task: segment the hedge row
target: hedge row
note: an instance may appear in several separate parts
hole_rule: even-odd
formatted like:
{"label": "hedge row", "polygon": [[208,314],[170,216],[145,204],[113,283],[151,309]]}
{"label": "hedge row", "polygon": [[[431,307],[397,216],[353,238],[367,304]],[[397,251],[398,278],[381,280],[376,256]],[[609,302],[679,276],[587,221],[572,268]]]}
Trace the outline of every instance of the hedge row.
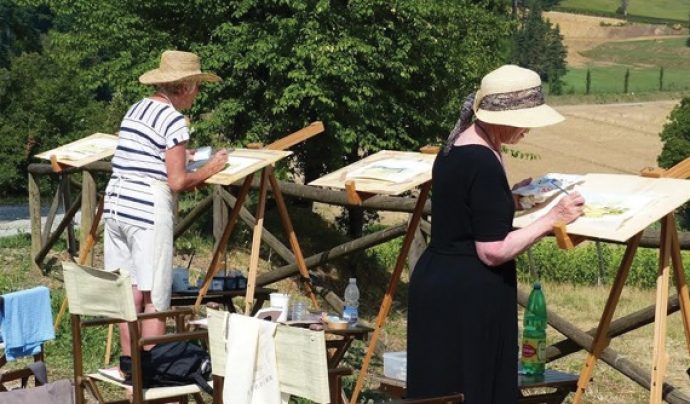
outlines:
{"label": "hedge row", "polygon": [[[531,252],[534,263],[542,280],[585,285],[593,285],[597,284],[600,272],[600,265],[595,242],[590,242],[567,251],[558,248],[553,239],[545,239],[531,248]],[[658,249],[639,248],[634,259],[626,284],[644,288],[655,288],[658,269]],[[602,270],[603,275],[602,281],[607,284],[612,283],[625,250],[625,246],[605,243],[601,243],[603,261]],[[522,254],[517,258],[518,272],[518,278],[522,281],[528,282],[532,280],[529,268],[528,254]],[[690,274],[688,268],[689,259],[683,253],[683,259],[686,275]]]}

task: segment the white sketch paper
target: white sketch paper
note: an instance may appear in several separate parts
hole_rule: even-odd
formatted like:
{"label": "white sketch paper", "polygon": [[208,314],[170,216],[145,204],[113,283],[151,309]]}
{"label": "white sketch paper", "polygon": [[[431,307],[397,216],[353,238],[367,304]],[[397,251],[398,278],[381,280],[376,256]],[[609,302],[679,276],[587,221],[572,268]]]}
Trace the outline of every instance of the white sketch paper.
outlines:
{"label": "white sketch paper", "polygon": [[413,161],[390,158],[372,162],[369,164],[354,170],[347,174],[348,179],[358,178],[363,179],[371,179],[396,183],[403,183],[411,179],[420,174],[431,170],[432,163],[425,161]]}
{"label": "white sketch paper", "polygon": [[116,149],[118,138],[114,135],[97,133],[50,150],[38,154],[34,157],[49,160],[53,157],[59,162],[74,166],[81,166],[89,163],[113,155]]}
{"label": "white sketch paper", "polygon": [[[654,194],[638,195],[619,193],[605,193],[579,190],[585,200],[584,214],[576,220],[576,223],[593,228],[600,227],[604,227],[610,229],[618,229],[629,219],[633,217],[641,211],[647,206],[662,197]],[[555,197],[544,207],[526,216],[531,220],[535,220],[547,213],[559,202],[563,195]]]}
{"label": "white sketch paper", "polygon": [[222,170],[218,174],[234,175],[234,174],[239,172],[248,167],[257,163],[261,161],[261,159],[248,157],[238,156],[231,156],[228,160],[228,165]]}

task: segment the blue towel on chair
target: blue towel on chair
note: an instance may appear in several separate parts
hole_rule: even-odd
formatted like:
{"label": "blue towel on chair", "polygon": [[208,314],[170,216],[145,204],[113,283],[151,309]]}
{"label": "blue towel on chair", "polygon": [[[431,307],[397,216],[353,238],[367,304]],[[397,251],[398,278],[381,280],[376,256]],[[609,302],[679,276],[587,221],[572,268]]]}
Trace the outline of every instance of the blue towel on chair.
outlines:
{"label": "blue towel on chair", "polygon": [[3,295],[4,303],[4,309],[1,314],[0,329],[5,345],[5,353],[9,361],[19,357],[34,355],[41,351],[41,344],[46,341],[56,339],[53,328],[49,289],[42,286]]}

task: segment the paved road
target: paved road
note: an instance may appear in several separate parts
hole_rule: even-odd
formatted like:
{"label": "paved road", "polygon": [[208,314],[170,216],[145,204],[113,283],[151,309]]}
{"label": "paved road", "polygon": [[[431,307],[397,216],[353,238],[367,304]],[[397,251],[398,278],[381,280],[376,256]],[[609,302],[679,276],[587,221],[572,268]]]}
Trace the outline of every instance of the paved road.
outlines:
{"label": "paved road", "polygon": [[[23,233],[30,233],[30,218],[28,205],[5,205],[0,207],[0,237],[3,237],[15,235]],[[42,210],[42,223],[45,223],[46,216],[48,212],[49,208],[47,207]],[[63,218],[63,214],[58,214],[54,221],[53,226],[57,225]],[[76,224],[80,223],[80,212],[78,212],[74,219]]]}

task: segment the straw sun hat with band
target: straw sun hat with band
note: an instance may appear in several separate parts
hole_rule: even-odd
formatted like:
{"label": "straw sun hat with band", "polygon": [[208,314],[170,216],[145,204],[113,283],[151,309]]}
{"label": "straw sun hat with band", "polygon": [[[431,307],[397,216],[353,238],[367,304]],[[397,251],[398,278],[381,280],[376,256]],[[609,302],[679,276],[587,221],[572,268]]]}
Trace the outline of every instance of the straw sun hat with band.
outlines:
{"label": "straw sun hat with band", "polygon": [[504,65],[484,76],[479,90],[469,95],[466,99],[461,110],[460,117],[450,134],[443,151],[448,152],[460,134],[470,126],[475,118],[486,123],[522,128],[531,128],[547,126],[558,123],[564,120],[563,116],[545,103],[539,75],[534,71],[514,65]]}
{"label": "straw sun hat with band", "polygon": [[172,50],[165,50],[161,56],[159,67],[143,74],[139,77],[139,81],[143,84],[152,85],[191,81],[194,82],[218,82],[222,78],[212,73],[206,72],[202,72],[199,57],[194,53]]}

